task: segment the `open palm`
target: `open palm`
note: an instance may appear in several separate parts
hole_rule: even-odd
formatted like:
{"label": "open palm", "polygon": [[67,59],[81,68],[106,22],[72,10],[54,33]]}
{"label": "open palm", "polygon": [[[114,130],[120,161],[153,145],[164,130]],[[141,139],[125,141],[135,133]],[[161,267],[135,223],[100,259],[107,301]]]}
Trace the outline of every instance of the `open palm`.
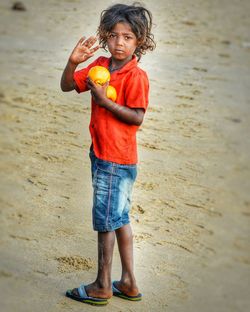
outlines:
{"label": "open palm", "polygon": [[86,37],[82,37],[77,44],[73,50],[70,56],[70,61],[75,64],[77,65],[85,61],[94,55],[94,54],[99,48],[99,46],[97,46],[93,47],[97,40],[97,38],[93,36],[91,36],[86,40],[85,41]]}

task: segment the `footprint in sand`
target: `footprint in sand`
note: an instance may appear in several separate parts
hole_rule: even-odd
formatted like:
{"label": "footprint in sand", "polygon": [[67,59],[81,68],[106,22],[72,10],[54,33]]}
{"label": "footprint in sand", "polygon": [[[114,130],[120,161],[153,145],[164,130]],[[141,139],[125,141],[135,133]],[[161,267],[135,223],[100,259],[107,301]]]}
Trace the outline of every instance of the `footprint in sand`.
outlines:
{"label": "footprint in sand", "polygon": [[142,233],[135,234],[134,237],[134,241],[137,243],[144,241],[152,237],[152,234],[150,234],[146,232],[142,232]]}
{"label": "footprint in sand", "polygon": [[59,272],[63,273],[75,271],[88,271],[93,268],[95,267],[95,263],[92,259],[83,257],[78,255],[74,255],[76,256],[64,256],[55,258],[58,262],[58,268]]}
{"label": "footprint in sand", "polygon": [[57,233],[60,235],[67,236],[71,236],[75,234],[75,231],[71,228],[59,228],[56,230],[56,234]]}
{"label": "footprint in sand", "polygon": [[177,224],[177,222],[179,222],[184,223],[186,220],[186,218],[181,216],[174,216],[170,217],[171,216],[167,217],[166,216],[165,222],[168,223],[174,222],[172,223]]}
{"label": "footprint in sand", "polygon": [[190,253],[194,253],[193,252],[190,247],[187,247],[182,244],[175,242],[168,241],[164,240],[165,241],[160,241],[156,242],[156,244],[163,245],[171,245],[186,251]]}
{"label": "footprint in sand", "polygon": [[149,149],[158,150],[164,150],[164,148],[162,148],[154,144],[150,143],[140,143],[138,144]]}
{"label": "footprint in sand", "polygon": [[205,231],[210,235],[213,235],[215,233],[213,231],[208,229],[203,225],[199,224],[195,224],[197,227]]}
{"label": "footprint in sand", "polygon": [[43,155],[39,152],[35,152],[35,154],[39,155],[39,157],[43,160],[48,161],[46,162],[59,163],[65,163],[70,161],[70,162],[74,160],[70,157],[60,156],[49,154],[45,154]]}
{"label": "footprint in sand", "polygon": [[193,67],[193,70],[201,72],[207,72],[209,71],[205,68],[197,67]]}
{"label": "footprint in sand", "polygon": [[36,175],[31,175],[31,176],[27,178],[27,180],[29,183],[34,185],[41,189],[46,190],[48,190],[47,186],[49,185],[41,181],[40,180]]}
{"label": "footprint in sand", "polygon": [[178,84],[182,85],[187,86],[193,86],[193,83],[187,82],[181,82]]}
{"label": "footprint in sand", "polygon": [[12,220],[16,220],[18,224],[21,224],[25,218],[24,217],[23,213],[18,212],[15,212],[11,213],[12,214],[6,216],[6,219]]}
{"label": "footprint in sand", "polygon": [[159,114],[162,110],[162,109],[155,107],[149,106],[148,109],[149,112],[159,112]]}
{"label": "footprint in sand", "polygon": [[183,95],[176,95],[176,97],[182,99],[186,100],[190,100],[190,101],[195,99],[193,98],[195,97]]}
{"label": "footprint in sand", "polygon": [[219,81],[228,81],[230,80],[224,77],[213,76],[209,76],[205,78],[206,80]]}
{"label": "footprint in sand", "polygon": [[217,211],[215,211],[213,207],[209,207],[208,208],[207,203],[196,203],[188,202],[184,202],[185,205],[189,207],[195,208],[196,209],[200,209],[204,212],[211,216],[216,216],[221,217],[224,215],[221,212]]}
{"label": "footprint in sand", "polygon": [[177,107],[182,109],[185,108],[189,109],[193,107],[194,107],[194,105],[183,103],[176,105]]}
{"label": "footprint in sand", "polygon": [[206,258],[210,256],[214,256],[216,253],[216,252],[213,248],[206,245],[198,241],[194,241],[193,243],[193,247],[196,251],[198,255],[199,252],[203,258]]}
{"label": "footprint in sand", "polygon": [[195,95],[200,95],[202,92],[199,90],[192,90],[192,93]]}
{"label": "footprint in sand", "polygon": [[137,205],[132,207],[131,212],[131,214],[134,214],[135,212],[140,214],[144,214],[145,212],[145,211],[141,205],[137,204]]}
{"label": "footprint in sand", "polygon": [[177,41],[173,40],[166,40],[168,41],[163,41],[163,44],[168,45],[178,45],[179,43]]}
{"label": "footprint in sand", "polygon": [[22,236],[11,234],[9,236],[14,239],[17,239],[27,241],[34,241],[38,243],[38,240],[34,238],[30,238],[28,237]]}
{"label": "footprint in sand", "polygon": [[47,276],[50,274],[48,273],[43,271],[37,270],[36,270],[32,272],[37,273],[42,275]]}
{"label": "footprint in sand", "polygon": [[182,21],[182,24],[189,26],[194,26],[197,24],[194,22],[189,20],[186,20]]}
{"label": "footprint in sand", "polygon": [[142,190],[151,191],[149,190],[154,190],[158,185],[157,183],[149,182],[138,182],[137,184],[139,188],[141,188]]}
{"label": "footprint in sand", "polygon": [[141,205],[135,205],[137,206],[133,206],[131,210],[131,215],[135,221],[139,223],[140,222],[140,218],[139,215],[141,215],[145,213],[145,211],[142,207]]}

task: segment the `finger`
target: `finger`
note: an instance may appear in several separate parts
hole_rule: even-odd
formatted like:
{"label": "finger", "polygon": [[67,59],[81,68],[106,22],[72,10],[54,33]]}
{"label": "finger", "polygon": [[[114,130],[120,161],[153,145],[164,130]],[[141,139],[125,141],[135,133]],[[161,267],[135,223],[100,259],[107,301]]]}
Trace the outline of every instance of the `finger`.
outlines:
{"label": "finger", "polygon": [[91,90],[90,92],[92,97],[93,97],[94,100],[96,100],[96,98],[95,93]]}
{"label": "finger", "polygon": [[98,44],[97,46],[91,49],[90,50],[91,55],[92,54],[100,48],[100,47]]}
{"label": "finger", "polygon": [[87,78],[87,83],[89,88],[93,88],[95,85],[95,83],[89,78]]}
{"label": "finger", "polygon": [[86,40],[86,37],[83,37],[79,40],[81,40],[81,45],[83,45],[87,47],[91,46],[91,44],[92,46],[94,42],[95,43],[97,39],[95,38],[97,37],[92,36],[90,37]]}
{"label": "finger", "polygon": [[94,87],[95,86],[95,82],[89,78],[88,77],[89,83],[89,84],[93,86]]}
{"label": "finger", "polygon": [[92,46],[97,40],[97,38],[93,36],[91,36],[91,37],[87,39],[84,43],[84,46],[88,47],[88,48]]}
{"label": "finger", "polygon": [[88,89],[92,90],[92,86],[87,82],[87,85]]}
{"label": "finger", "polygon": [[82,45],[84,41],[86,38],[84,35],[79,41],[78,44]]}

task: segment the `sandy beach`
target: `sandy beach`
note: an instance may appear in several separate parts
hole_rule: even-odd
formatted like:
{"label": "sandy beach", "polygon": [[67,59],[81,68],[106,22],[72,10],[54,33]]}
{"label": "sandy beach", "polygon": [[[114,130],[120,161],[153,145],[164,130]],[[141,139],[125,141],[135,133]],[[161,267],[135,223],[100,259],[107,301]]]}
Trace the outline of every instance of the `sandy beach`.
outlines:
{"label": "sandy beach", "polygon": [[[250,308],[250,194],[249,190],[250,168],[250,142],[249,138],[250,122],[250,39],[249,0],[219,1],[211,0],[161,1],[145,0],[144,4],[153,13],[156,50],[142,57],[140,65],[148,74],[150,81],[150,103],[143,124],[138,132],[139,170],[133,194],[131,218],[134,236],[135,271],[140,290],[144,296],[142,302],[130,302],[113,297],[107,307],[97,308],[65,298],[65,291],[82,283],[91,283],[96,276],[97,258],[96,234],[92,229],[91,216],[92,194],[89,155],[90,138],[88,127],[90,116],[90,94],[64,93],[60,91],[60,78],[70,53],[80,37],[96,34],[100,12],[114,2],[105,0],[88,1],[78,0],[23,1],[27,11],[12,11],[13,1],[2,0],[0,4],[1,24],[0,58],[1,72],[0,79],[1,185],[0,192],[1,250],[0,269],[1,312],[55,312],[74,311],[145,312],[247,312]],[[121,270],[119,255],[116,244],[113,262],[112,279],[119,279]],[[83,67],[100,55],[108,56],[107,52],[99,50],[95,57],[79,67]]]}

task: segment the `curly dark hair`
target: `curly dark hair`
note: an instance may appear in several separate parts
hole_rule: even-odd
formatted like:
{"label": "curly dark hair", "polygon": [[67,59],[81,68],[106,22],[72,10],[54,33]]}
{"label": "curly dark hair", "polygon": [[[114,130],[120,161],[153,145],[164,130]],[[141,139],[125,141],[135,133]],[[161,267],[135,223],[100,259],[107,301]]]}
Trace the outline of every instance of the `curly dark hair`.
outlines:
{"label": "curly dark hair", "polygon": [[142,55],[148,50],[152,51],[156,46],[156,44],[154,40],[154,36],[151,32],[152,24],[152,15],[150,11],[144,8],[140,3],[136,2],[131,5],[120,4],[116,4],[101,12],[100,23],[97,32],[98,37],[99,35],[99,43],[101,47],[107,50],[107,39],[113,28],[116,24],[124,22],[129,24],[138,41],[138,45],[135,51],[135,55],[137,56],[139,61]]}

